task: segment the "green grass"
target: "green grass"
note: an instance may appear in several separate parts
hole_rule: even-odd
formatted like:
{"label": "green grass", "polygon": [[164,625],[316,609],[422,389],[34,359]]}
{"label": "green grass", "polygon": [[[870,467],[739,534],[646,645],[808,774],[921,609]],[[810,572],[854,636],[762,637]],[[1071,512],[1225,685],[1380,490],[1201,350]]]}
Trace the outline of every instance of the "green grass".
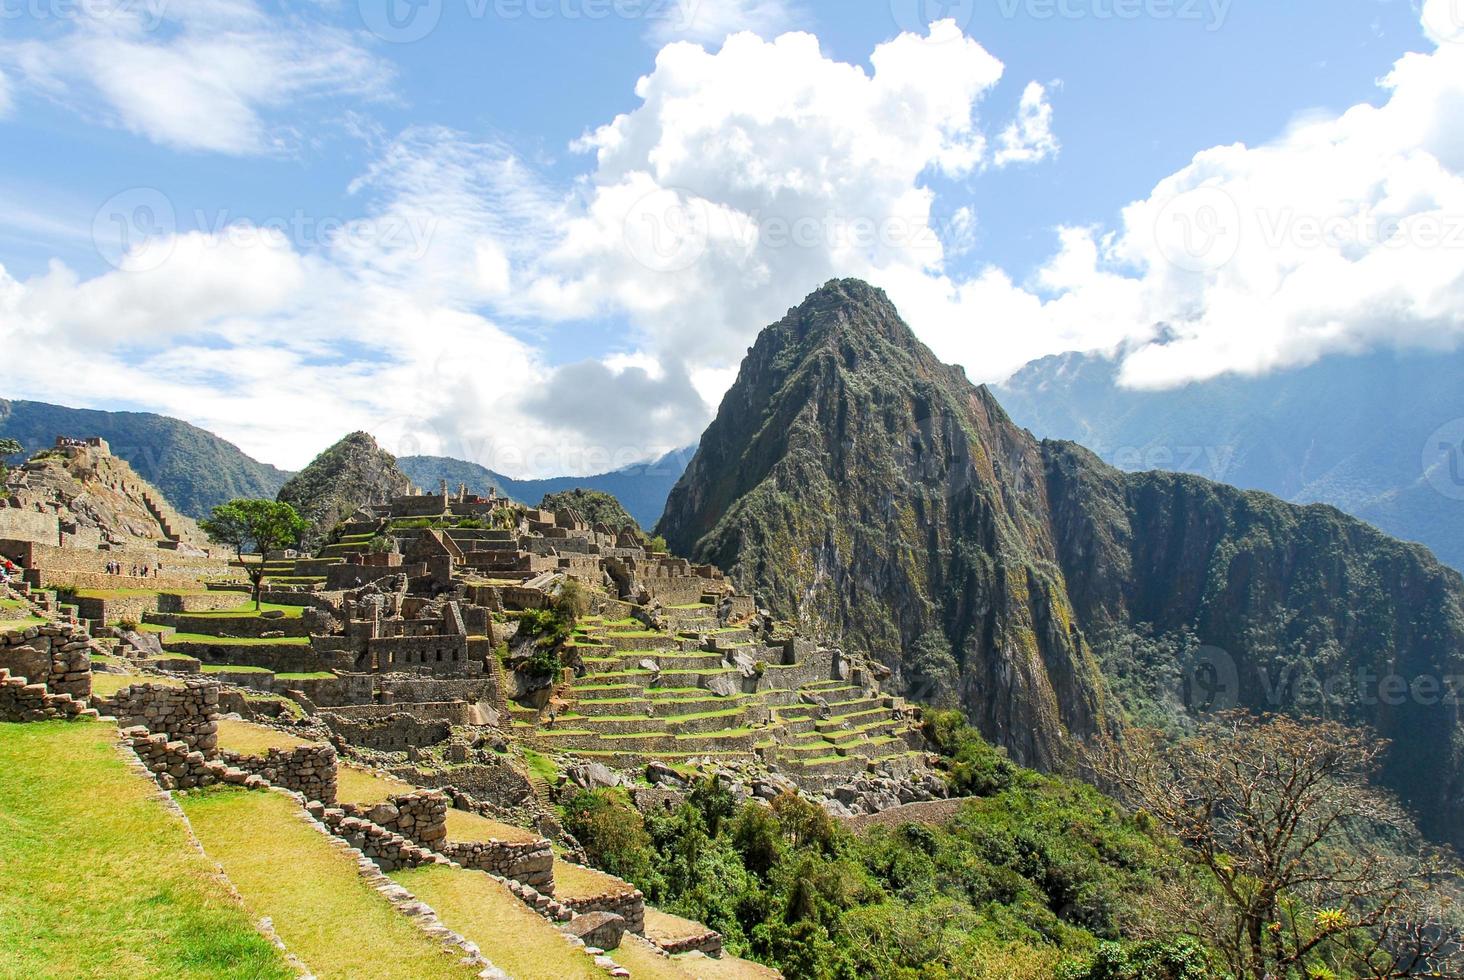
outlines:
{"label": "green grass", "polygon": [[199,667],[201,672],[207,674],[229,673],[240,674],[268,674],[273,673],[266,668],[243,665],[235,666],[231,665],[203,664]]}
{"label": "green grass", "polygon": [[523,748],[522,753],[524,761],[532,773],[538,775],[552,785],[558,780],[559,772],[557,765],[551,757],[528,748]]}
{"label": "green grass", "polygon": [[276,678],[282,680],[324,680],[336,678],[336,674],[326,671],[318,671],[316,672],[298,672],[294,673],[288,672],[276,674]]}
{"label": "green grass", "polygon": [[532,911],[503,886],[485,874],[440,866],[425,866],[417,869],[394,872],[390,877],[436,910],[445,925],[478,944],[485,957],[501,970],[520,980],[605,980],[606,974],[595,966],[591,958],[569,946],[555,927]]}
{"label": "green grass", "polygon": [[192,977],[289,978],[295,976],[272,946],[254,930],[247,912],[237,907],[209,862],[190,845],[185,825],[158,803],[152,783],[125,766],[115,742],[115,726],[95,722],[0,725],[0,858],[0,973],[7,977]]}
{"label": "green grass", "polygon": [[166,638],[166,643],[192,643],[227,646],[263,646],[278,645],[309,646],[309,637],[291,637],[269,638],[248,637],[244,638],[223,637],[203,634],[175,632]]}
{"label": "green grass", "polygon": [[257,612],[252,603],[233,609],[210,611],[190,612],[179,614],[194,617],[203,617],[224,619],[237,618],[256,618],[259,612],[283,612],[283,618],[300,618],[305,607],[263,602]]}
{"label": "green grass", "polygon": [[150,676],[94,673],[92,679],[92,695],[98,697],[108,697],[133,684],[147,683],[160,684],[170,687],[184,687],[183,682],[177,678]]}
{"label": "green grass", "polygon": [[18,599],[0,598],[0,609],[19,608],[24,608],[24,603]]}
{"label": "green grass", "polygon": [[265,726],[227,719],[218,721],[218,740],[220,749],[251,756],[265,756],[272,747],[286,751],[312,744],[308,741]]}
{"label": "green grass", "polygon": [[281,940],[321,978],[471,978],[477,972],[458,962],[453,953],[424,934],[359,876],[354,860],[331,844],[330,839],[300,820],[296,803],[281,794],[221,789],[185,796],[182,805],[208,856],[218,862],[241,894],[251,917],[270,917]]}
{"label": "green grass", "polygon": [[392,777],[341,764],[338,769],[337,801],[341,803],[349,803],[369,806],[387,800],[390,796],[412,793],[416,787]]}
{"label": "green grass", "polygon": [[33,626],[38,626],[46,624],[46,620],[42,618],[33,616],[29,616],[24,618],[4,620],[0,618],[0,632],[15,630],[16,631],[27,629]]}

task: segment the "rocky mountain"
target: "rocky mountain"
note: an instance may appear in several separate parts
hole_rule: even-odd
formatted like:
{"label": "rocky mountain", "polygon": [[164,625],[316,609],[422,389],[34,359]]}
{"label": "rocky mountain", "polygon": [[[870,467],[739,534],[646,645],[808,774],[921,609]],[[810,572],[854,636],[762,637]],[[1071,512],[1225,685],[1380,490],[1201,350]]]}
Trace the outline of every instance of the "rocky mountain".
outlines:
{"label": "rocky mountain", "polygon": [[1329,503],[1397,537],[1426,544],[1444,562],[1464,569],[1464,485],[1454,482],[1442,444],[1464,443],[1464,352],[1381,352],[1350,356],[1331,356],[1307,367],[1250,378],[1229,376],[1157,392],[1120,387],[1117,362],[1098,355],[1068,354],[1036,360],[994,391],[1015,420],[1041,437],[1077,440],[1120,469],[1160,469],[1189,472],[1246,488],[1264,490],[1296,503]]}
{"label": "rocky mountain", "polygon": [[291,474],[251,458],[237,447],[207,431],[174,418],[148,413],[84,410],[31,401],[0,401],[0,437],[17,439],[29,455],[52,446],[58,436],[77,438],[100,437],[108,442],[114,455],[127,462],[138,475],[161,491],[182,514],[196,518],[207,516],[213,507],[236,497],[273,498]]}
{"label": "rocky mountain", "polygon": [[919,344],[882,292],[858,281],[831,282],[758,336],[657,527],[677,553],[720,565],[782,615],[813,625],[886,663],[912,695],[922,697],[950,686],[970,718],[1021,761],[1054,768],[1072,756],[1073,740],[1145,712],[1229,707],[1322,712],[1369,724],[1394,743],[1383,775],[1435,835],[1464,842],[1464,732],[1458,707],[1442,688],[1464,676],[1464,579],[1417,546],[1402,544],[1328,506],[1302,507],[1184,474],[1124,473],[1072,443],[1038,440],[1014,424],[993,397]]}
{"label": "rocky mountain", "polygon": [[327,538],[335,526],[362,506],[386,502],[392,497],[410,493],[413,482],[398,469],[395,457],[380,448],[372,436],[364,432],[354,432],[320,454],[304,470],[289,479],[279,492],[278,499],[292,505],[312,526],[305,539],[306,546],[314,547]]}
{"label": "rocky mountain", "polygon": [[543,509],[554,511],[569,509],[576,511],[582,519],[591,524],[602,523],[616,530],[627,528],[640,531],[640,526],[613,495],[602,491],[577,488],[577,489],[548,494],[543,497],[539,505]]}
{"label": "rocky mountain", "polygon": [[577,489],[598,490],[611,494],[642,527],[650,527],[659,519],[670,491],[680,477],[695,449],[687,448],[668,453],[652,462],[637,464],[607,473],[581,477],[557,477],[538,480],[517,480],[504,476],[478,464],[447,457],[415,456],[401,458],[398,462],[403,472],[419,487],[434,488],[445,478],[453,489],[464,482],[473,492],[484,492],[489,487],[496,487],[500,493],[520,502],[535,504],[546,495]]}

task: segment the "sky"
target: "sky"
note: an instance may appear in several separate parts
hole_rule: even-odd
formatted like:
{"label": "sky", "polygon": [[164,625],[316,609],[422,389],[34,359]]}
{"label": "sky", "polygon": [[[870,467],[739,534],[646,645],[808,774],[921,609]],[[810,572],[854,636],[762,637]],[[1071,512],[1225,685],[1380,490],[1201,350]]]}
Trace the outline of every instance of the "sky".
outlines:
{"label": "sky", "polygon": [[1464,324],[1464,0],[512,0],[0,0],[0,397],[170,414],[217,432],[262,461],[296,469],[349,430],[370,430],[392,453],[457,455],[518,478],[606,471],[696,442],[757,332],[831,277],[859,276],[885,289],[920,338],[977,382],[998,382],[1035,357],[1078,349],[1119,357],[1125,385],[1163,388],[1229,373],[1260,374],[1377,346],[1452,348]]}

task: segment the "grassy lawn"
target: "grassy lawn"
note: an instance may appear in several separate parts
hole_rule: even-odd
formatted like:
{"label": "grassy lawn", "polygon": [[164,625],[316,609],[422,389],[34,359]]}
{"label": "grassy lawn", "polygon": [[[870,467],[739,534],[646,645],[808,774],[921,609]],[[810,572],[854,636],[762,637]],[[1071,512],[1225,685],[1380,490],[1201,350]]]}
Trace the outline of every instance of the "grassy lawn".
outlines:
{"label": "grassy lawn", "polygon": [[111,724],[85,723],[0,724],[0,871],[0,973],[8,977],[195,977],[286,978],[295,976],[272,946],[254,930],[247,912],[238,908],[208,861],[189,844],[185,826],[153,797],[156,787],[124,765]]}
{"label": "grassy lawn", "polygon": [[289,750],[314,743],[268,727],[229,719],[223,719],[218,722],[218,736],[219,748],[244,755],[265,756],[271,748]]}
{"label": "grassy lawn", "polygon": [[574,898],[588,898],[611,894],[626,894],[635,890],[633,885],[598,871],[559,860],[556,856],[553,867],[556,897],[561,899]]}
{"label": "grassy lawn", "polygon": [[193,633],[175,632],[164,639],[166,643],[194,643],[221,646],[257,646],[288,645],[309,646],[309,637],[301,637],[259,638],[255,637],[237,638]]}
{"label": "grassy lawn", "polygon": [[[253,618],[258,615],[252,603],[228,610],[192,612],[181,614],[182,615],[223,619],[238,618]],[[301,618],[304,607],[265,602],[260,605],[260,612],[283,612],[283,618]]]}
{"label": "grassy lawn", "polygon": [[436,910],[445,925],[478,944],[487,960],[517,980],[605,980],[606,974],[595,967],[592,958],[571,948],[555,928],[484,873],[439,866],[428,866],[393,873],[390,877]]}
{"label": "grassy lawn", "polygon": [[537,835],[523,829],[491,820],[471,812],[449,808],[447,812],[447,827],[449,841],[467,843],[497,841],[526,843],[537,839]]}
{"label": "grassy lawn", "polygon": [[243,897],[251,916],[270,917],[283,942],[321,978],[470,978],[476,973],[415,927],[409,918],[398,912],[358,874],[354,860],[332,846],[328,838],[298,819],[295,803],[279,794],[228,789],[186,796],[182,804],[207,854],[219,863]]}
{"label": "grassy lawn", "polygon": [[99,697],[110,697],[122,689],[135,684],[146,683],[159,684],[170,687],[184,687],[183,681],[172,677],[94,673],[92,677],[92,695]]}
{"label": "grassy lawn", "polygon": [[337,802],[369,806],[384,801],[390,796],[411,793],[417,789],[412,785],[389,776],[381,775],[351,766],[340,765],[338,769]]}
{"label": "grassy lawn", "polygon": [[206,674],[230,673],[235,674],[269,674],[273,673],[266,668],[242,665],[200,664],[200,672]]}
{"label": "grassy lawn", "polygon": [[296,673],[284,672],[286,673],[277,673],[276,678],[280,680],[294,681],[307,680],[321,680],[332,679],[336,677],[334,673],[327,671],[320,671],[316,672]]}
{"label": "grassy lawn", "polygon": [[6,619],[0,618],[0,632],[15,630],[23,630],[33,626],[43,625],[47,622],[43,618],[31,616],[14,619]]}

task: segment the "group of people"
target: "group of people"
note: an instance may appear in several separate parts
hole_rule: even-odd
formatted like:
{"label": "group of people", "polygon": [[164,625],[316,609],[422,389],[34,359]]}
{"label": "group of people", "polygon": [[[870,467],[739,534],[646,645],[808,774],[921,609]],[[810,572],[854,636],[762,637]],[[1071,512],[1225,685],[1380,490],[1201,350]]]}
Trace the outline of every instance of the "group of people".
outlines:
{"label": "group of people", "polygon": [[[160,561],[154,566],[150,566],[146,563],[140,564],[133,563],[130,567],[130,576],[135,577],[158,577],[162,571],[162,565]],[[113,560],[106,563],[106,574],[113,575],[121,575],[128,574],[128,568],[120,561]]]}
{"label": "group of people", "polygon": [[9,558],[0,557],[0,584],[8,583],[13,578],[19,574],[20,570]]}

